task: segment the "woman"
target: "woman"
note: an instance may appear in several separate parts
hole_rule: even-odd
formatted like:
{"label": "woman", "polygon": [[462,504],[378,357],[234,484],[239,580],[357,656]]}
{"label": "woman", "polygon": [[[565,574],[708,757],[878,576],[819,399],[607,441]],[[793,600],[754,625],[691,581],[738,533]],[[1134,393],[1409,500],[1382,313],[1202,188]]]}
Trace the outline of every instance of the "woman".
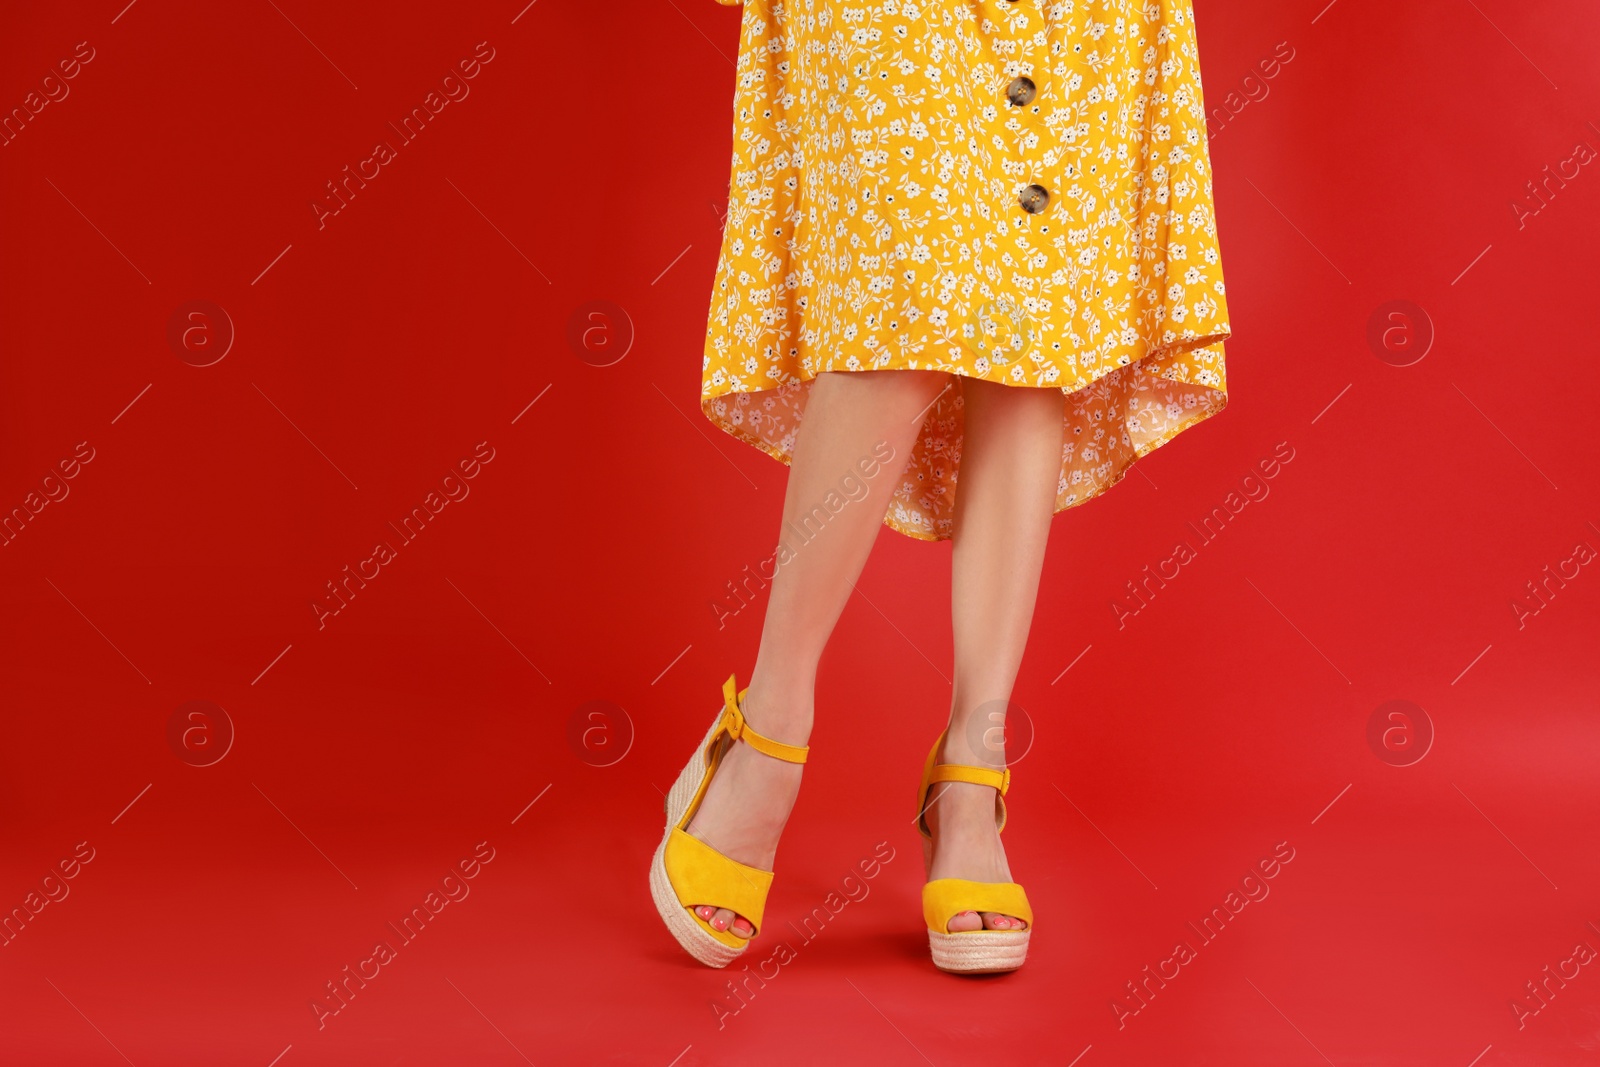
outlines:
{"label": "woman", "polygon": [[728,678],[716,720],[667,799],[667,832],[652,866],[652,893],[668,929],[702,963],[726,966],[759,930],[777,842],[800,785],[819,658],[882,524],[920,540],[953,539],[954,686],[948,725],[929,755],[917,799],[927,864],[923,911],[935,965],[955,973],[1011,971],[1023,963],[1034,916],[1000,845],[1009,776],[993,710],[1007,707],[1029,629],[1052,516],[1116,485],[1134,461],[1226,406],[1223,342],[1228,335],[1191,0],[747,0],[742,15],[730,197],[704,352],[702,409],[717,426],[790,465],[777,569],[748,689]]}

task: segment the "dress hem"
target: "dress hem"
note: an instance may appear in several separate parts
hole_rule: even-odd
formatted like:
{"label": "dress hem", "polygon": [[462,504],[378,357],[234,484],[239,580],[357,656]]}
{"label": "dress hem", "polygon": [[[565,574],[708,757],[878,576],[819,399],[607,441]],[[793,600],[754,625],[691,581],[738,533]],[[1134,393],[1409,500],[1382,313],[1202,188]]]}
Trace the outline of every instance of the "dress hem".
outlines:
{"label": "dress hem", "polygon": [[[1131,455],[1089,493],[1054,508],[1051,518],[1095,499],[1122,481],[1138,462],[1191,428],[1221,412],[1228,406],[1228,390],[1197,383],[1180,382],[1207,390],[1211,396],[1190,417],[1141,445],[1133,444]],[[1072,388],[1057,386],[1031,386],[1002,380],[998,377],[974,374],[962,368],[942,366],[844,369],[842,373],[866,373],[882,370],[913,369],[942,371],[953,376],[996,382],[1012,388],[1056,388],[1061,392],[1064,405],[1076,394],[1111,374],[1131,366],[1155,377],[1161,377],[1143,365],[1153,360],[1222,343],[1231,338],[1231,331],[1225,328],[1219,332],[1185,339],[1152,351],[1132,364],[1109,368],[1103,373]],[[740,393],[751,396],[786,388],[797,389],[814,381],[822,371],[811,371],[808,376],[803,369],[795,382],[763,389],[738,389],[731,383],[715,392],[702,394],[700,407],[707,419],[732,437],[754,447],[787,466],[792,465],[792,452],[716,415],[710,408],[713,403],[726,396]],[[927,542],[950,540],[952,536],[895,521],[890,500],[882,524],[912,539]]]}

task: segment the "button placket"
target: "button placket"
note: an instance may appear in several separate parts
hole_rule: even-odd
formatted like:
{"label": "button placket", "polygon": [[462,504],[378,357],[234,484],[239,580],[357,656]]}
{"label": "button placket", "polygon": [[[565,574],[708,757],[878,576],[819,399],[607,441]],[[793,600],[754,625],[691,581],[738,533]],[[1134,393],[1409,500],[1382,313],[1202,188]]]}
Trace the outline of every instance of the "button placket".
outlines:
{"label": "button placket", "polygon": [[[1009,108],[1026,109],[1015,115],[1041,144],[1054,144],[1055,138],[1042,119],[1037,106],[1031,107],[1038,93],[1038,83],[1029,75],[1019,74],[1005,84],[1003,94]],[[1039,214],[1047,209],[1050,199],[1050,191],[1041,184],[1031,183],[1018,191],[1018,204],[1029,214]],[[1031,154],[1023,147],[1021,157],[1026,163]],[[1007,0],[1013,4],[1021,0]],[[1019,140],[1020,147],[1025,138]]]}

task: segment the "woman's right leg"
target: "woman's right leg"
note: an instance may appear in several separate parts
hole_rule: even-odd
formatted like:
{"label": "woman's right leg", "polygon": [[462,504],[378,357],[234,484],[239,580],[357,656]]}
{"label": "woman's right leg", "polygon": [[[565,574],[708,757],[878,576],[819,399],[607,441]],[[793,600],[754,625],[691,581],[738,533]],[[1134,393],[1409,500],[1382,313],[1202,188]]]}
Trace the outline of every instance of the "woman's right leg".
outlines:
{"label": "woman's right leg", "polygon": [[[947,373],[928,371],[823,372],[813,381],[791,461],[780,538],[793,555],[780,554],[744,709],[752,728],[787,744],[806,745],[812,727],[815,678],[820,656],[873,546],[928,409],[952,380]],[[759,869],[772,870],[776,846],[798,791],[802,766],[770,758],[741,743],[727,753],[687,831],[731,858]],[[748,937],[750,925],[728,910],[696,909],[716,927]],[[835,514],[822,504],[831,492],[847,499],[850,491],[858,494]],[[879,464],[873,477],[863,477],[860,462]],[[883,442],[893,449],[887,462],[880,460]],[[803,544],[792,531],[803,531]]]}

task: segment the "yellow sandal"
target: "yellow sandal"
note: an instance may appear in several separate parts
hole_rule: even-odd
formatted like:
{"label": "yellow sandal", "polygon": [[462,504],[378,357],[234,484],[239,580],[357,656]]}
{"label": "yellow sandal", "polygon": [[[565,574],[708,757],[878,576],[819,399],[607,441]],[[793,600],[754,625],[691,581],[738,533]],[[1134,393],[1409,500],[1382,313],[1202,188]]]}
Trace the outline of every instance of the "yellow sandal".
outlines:
{"label": "yellow sandal", "polygon": [[[940,970],[955,973],[989,973],[1013,971],[1023,965],[1035,921],[1023,887],[1016,883],[990,883],[948,878],[926,882],[921,897],[933,961]],[[996,788],[997,832],[1003,831],[1006,819],[1004,797],[1010,783],[1010,768],[1000,771],[985,767],[935,763],[946,734],[941,732],[927,758],[918,795],[917,827],[923,838],[925,877],[931,872],[932,834],[925,820],[929,787],[939,782],[963,782]],[[948,932],[949,919],[964,911],[988,912],[1014,916],[1029,924],[1021,931],[980,930]]]}
{"label": "yellow sandal", "polygon": [[[787,745],[759,734],[743,719],[742,702],[747,690],[737,690],[734,674],[723,685],[724,705],[700,747],[680,774],[665,801],[667,831],[653,858],[650,879],[651,894],[664,923],[683,948],[699,961],[711,967],[723,967],[737,958],[760,931],[765,902],[774,873],[745,865],[727,857],[686,831],[724,754],[740,739],[761,753],[791,763],[804,764],[809,747]],[[717,930],[691,909],[703,905],[725,908],[743,916],[753,928],[750,938],[742,938],[728,930]]]}

